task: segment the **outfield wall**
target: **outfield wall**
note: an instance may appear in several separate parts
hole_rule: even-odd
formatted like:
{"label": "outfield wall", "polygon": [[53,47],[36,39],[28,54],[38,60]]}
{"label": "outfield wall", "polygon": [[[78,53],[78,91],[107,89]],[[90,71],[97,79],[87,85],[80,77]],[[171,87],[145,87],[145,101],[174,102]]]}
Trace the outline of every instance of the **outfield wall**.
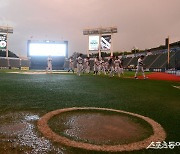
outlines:
{"label": "outfield wall", "polygon": [[9,58],[4,57],[0,57],[0,68],[11,68],[9,69],[14,68],[19,68],[20,69],[22,67],[30,67],[30,60],[28,59],[14,58],[7,57]]}
{"label": "outfield wall", "polygon": [[[30,69],[46,70],[47,66],[47,61],[48,57],[44,56],[32,56],[34,57],[30,57],[31,65],[30,64]],[[52,59],[52,69],[55,70],[63,70],[64,68],[65,57],[60,57],[56,56],[58,57],[51,57]]]}

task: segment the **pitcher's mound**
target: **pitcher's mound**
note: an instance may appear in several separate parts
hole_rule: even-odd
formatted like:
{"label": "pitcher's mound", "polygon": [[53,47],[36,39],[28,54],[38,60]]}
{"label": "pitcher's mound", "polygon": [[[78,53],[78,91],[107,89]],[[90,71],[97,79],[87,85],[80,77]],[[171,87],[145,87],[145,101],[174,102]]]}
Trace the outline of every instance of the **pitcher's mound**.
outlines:
{"label": "pitcher's mound", "polygon": [[[39,120],[38,126],[41,132],[47,137],[52,139],[56,142],[70,146],[89,150],[106,151],[128,151],[140,149],[145,148],[153,141],[163,141],[165,138],[165,134],[162,127],[154,121],[146,117],[123,111],[116,110],[110,109],[88,108],[72,108],[68,109],[57,110],[47,114]],[[156,133],[155,129],[157,129],[158,127],[160,132]]]}

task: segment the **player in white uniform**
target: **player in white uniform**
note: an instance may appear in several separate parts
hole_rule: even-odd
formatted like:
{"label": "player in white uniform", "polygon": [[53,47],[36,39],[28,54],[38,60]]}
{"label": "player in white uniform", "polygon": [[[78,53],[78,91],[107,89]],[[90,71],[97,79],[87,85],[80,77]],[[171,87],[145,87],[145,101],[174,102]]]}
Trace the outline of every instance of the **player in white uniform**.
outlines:
{"label": "player in white uniform", "polygon": [[69,67],[68,71],[69,73],[72,69],[73,74],[74,72],[74,61],[72,57],[70,57],[69,60]]}
{"label": "player in white uniform", "polygon": [[98,75],[97,74],[99,70],[99,64],[100,66],[99,58],[97,56],[94,60],[94,75]]}
{"label": "player in white uniform", "polygon": [[83,61],[83,75],[86,71],[86,67],[87,68],[86,64],[87,58],[84,58]]}
{"label": "player in white uniform", "polygon": [[124,75],[123,66],[122,62],[119,58],[118,56],[117,56],[114,62],[115,64],[115,71],[118,75],[120,77],[122,75]]}
{"label": "player in white uniform", "polygon": [[90,73],[90,64],[89,57],[88,57],[84,59],[84,72],[89,73]]}
{"label": "player in white uniform", "polygon": [[100,62],[101,68],[101,72],[105,74],[106,74],[105,63],[104,59],[102,58]]}
{"label": "player in white uniform", "polygon": [[137,76],[138,73],[141,72],[142,72],[144,79],[146,79],[146,77],[144,73],[143,64],[144,66],[143,61],[144,57],[142,54],[138,60],[137,65],[137,69],[135,75],[135,77],[133,78],[138,79]]}
{"label": "player in white uniform", "polygon": [[47,66],[46,70],[47,74],[49,70],[51,74],[52,72],[52,57],[50,55],[47,59]]}
{"label": "player in white uniform", "polygon": [[120,60],[120,74],[124,75],[123,62],[124,61]]}
{"label": "player in white uniform", "polygon": [[121,72],[121,67],[120,69],[121,62],[119,58],[118,57],[117,55],[115,61],[114,59],[115,69],[115,73],[117,73],[120,78]]}
{"label": "player in white uniform", "polygon": [[77,59],[77,75],[80,76],[82,71],[83,71],[83,62],[82,55],[81,53]]}

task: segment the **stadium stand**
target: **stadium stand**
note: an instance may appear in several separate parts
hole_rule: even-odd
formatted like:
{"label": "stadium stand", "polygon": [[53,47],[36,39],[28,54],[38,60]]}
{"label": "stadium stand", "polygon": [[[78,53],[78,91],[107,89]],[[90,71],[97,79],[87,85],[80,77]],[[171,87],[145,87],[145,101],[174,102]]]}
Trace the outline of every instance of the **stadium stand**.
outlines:
{"label": "stadium stand", "polygon": [[0,67],[9,67],[8,64],[8,60],[6,58],[2,57],[0,57]]}
{"label": "stadium stand", "polygon": [[123,58],[124,63],[124,67],[125,69],[132,68],[132,66],[136,67],[137,63],[137,60],[140,55],[145,55],[144,63],[145,65],[144,67],[150,70],[164,71],[168,69],[176,70],[180,70],[180,41],[169,44],[171,45],[170,46],[170,62],[168,67],[168,54],[167,47],[165,46],[161,46],[156,48],[152,48],[147,51],[149,52],[144,52],[136,54],[132,54],[127,57]]}
{"label": "stadium stand", "polygon": [[12,58],[14,59],[9,59],[9,65],[10,67],[14,67],[19,68],[20,66],[20,59],[18,58],[19,59]]}
{"label": "stadium stand", "polygon": [[[176,67],[175,62],[175,52],[171,52],[170,55],[170,61],[169,68],[175,68]],[[166,68],[168,64],[167,59],[167,58],[166,56],[165,62],[159,67],[162,68]],[[167,52],[166,55],[167,56]]]}
{"label": "stadium stand", "polygon": [[144,63],[146,68],[150,68],[150,65],[159,57],[156,55],[149,55],[144,59]]}
{"label": "stadium stand", "polygon": [[174,67],[178,70],[180,70],[180,50],[176,52],[175,55],[175,66],[177,67]]}
{"label": "stadium stand", "polygon": [[133,57],[131,61],[130,61],[128,65],[131,66],[136,66],[137,65],[137,61],[139,57]]}
{"label": "stadium stand", "polygon": [[123,63],[124,67],[128,67],[130,62],[131,59],[132,61],[132,57],[128,57],[124,59],[123,57]]}
{"label": "stadium stand", "polygon": [[[157,55],[157,53],[154,55],[147,55],[144,60],[144,62],[145,66],[143,67],[150,69],[156,69],[154,68],[159,69],[157,68],[163,69],[167,68],[167,57],[168,57],[167,53],[163,52],[162,53],[158,53]],[[129,57],[122,60],[125,62],[124,68],[131,68],[131,66],[132,66],[136,67],[137,63],[137,61],[138,57]],[[170,63],[169,67],[172,68],[176,68],[176,64],[179,59],[177,60],[176,56],[176,52],[171,52],[170,55]]]}
{"label": "stadium stand", "polygon": [[30,61],[28,60],[23,60],[23,58],[20,62],[20,66],[23,67],[29,67],[30,65]]}
{"label": "stadium stand", "polygon": [[167,60],[167,54],[161,53],[163,54],[158,54],[161,56],[158,56],[157,60],[149,67],[151,68],[161,68],[161,67]]}

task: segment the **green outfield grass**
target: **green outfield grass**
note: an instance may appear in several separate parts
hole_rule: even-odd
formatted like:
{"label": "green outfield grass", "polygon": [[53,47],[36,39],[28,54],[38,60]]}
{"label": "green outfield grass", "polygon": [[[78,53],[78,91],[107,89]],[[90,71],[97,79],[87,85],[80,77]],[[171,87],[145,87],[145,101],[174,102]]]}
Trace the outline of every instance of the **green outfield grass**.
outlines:
{"label": "green outfield grass", "polygon": [[[174,141],[175,142],[180,142],[180,90],[171,86],[175,85],[179,87],[180,83],[176,82],[145,80],[137,80],[129,78],[117,78],[119,77],[110,78],[107,76],[100,76],[86,75],[78,76],[71,74],[55,74],[33,75],[18,74],[4,73],[7,71],[1,71],[0,76],[0,115],[6,114],[8,112],[13,112],[30,111],[38,113],[41,116],[50,111],[62,108],[77,107],[97,107],[117,109],[135,113],[149,117],[162,125],[167,134],[166,142]],[[132,153],[142,152],[143,153],[175,153],[179,151],[180,147],[175,147],[174,150],[167,149],[161,150],[144,150],[133,152]],[[126,74],[125,77],[130,77],[134,75],[134,71]],[[78,153],[78,150],[69,149],[71,153]]]}

